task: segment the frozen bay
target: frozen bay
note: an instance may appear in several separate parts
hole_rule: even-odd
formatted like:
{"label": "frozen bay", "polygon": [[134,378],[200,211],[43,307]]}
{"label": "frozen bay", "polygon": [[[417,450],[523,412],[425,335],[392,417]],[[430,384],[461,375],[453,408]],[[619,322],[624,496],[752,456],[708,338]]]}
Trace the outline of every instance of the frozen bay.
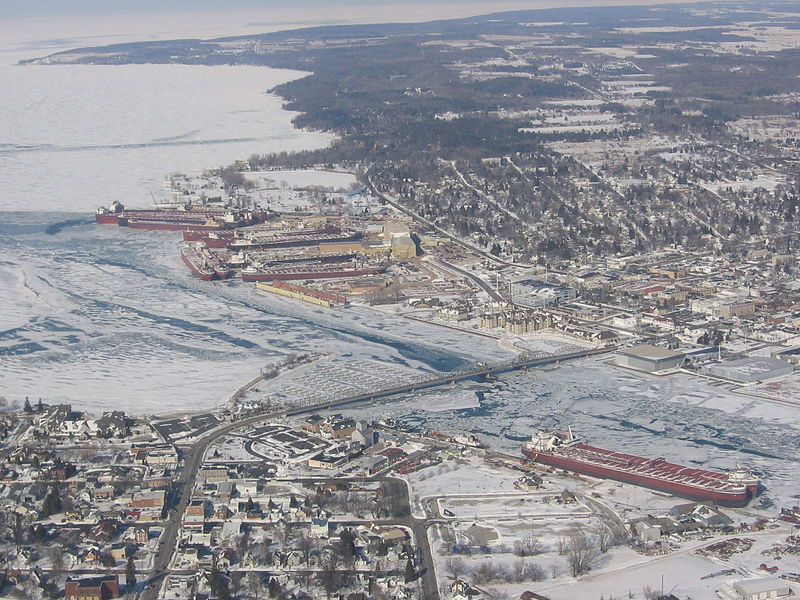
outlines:
{"label": "frozen bay", "polygon": [[34,65],[26,66],[0,66],[0,78],[4,91],[0,98],[0,113],[4,121],[0,136],[0,210],[63,211],[89,212],[116,199],[129,206],[151,206],[151,194],[162,195],[165,175],[172,172],[197,171],[224,165],[252,154],[318,148],[330,144],[331,134],[298,130],[291,123],[294,113],[282,110],[282,100],[266,91],[279,84],[305,75],[301,72],[260,67],[235,66],[215,67],[180,65]]}

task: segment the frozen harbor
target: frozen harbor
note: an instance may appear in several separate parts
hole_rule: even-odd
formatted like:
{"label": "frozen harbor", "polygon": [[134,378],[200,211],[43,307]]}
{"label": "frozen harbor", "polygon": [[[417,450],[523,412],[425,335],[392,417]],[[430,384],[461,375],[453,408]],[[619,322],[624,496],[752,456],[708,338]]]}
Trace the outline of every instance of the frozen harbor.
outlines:
{"label": "frozen harbor", "polygon": [[622,370],[607,364],[604,358],[584,360],[555,367],[508,374],[496,382],[464,384],[451,388],[419,393],[398,401],[376,402],[372,405],[340,411],[361,418],[376,414],[397,418],[417,428],[476,435],[494,449],[521,456],[520,447],[536,430],[572,427],[574,432],[593,445],[715,470],[726,470],[744,464],[758,472],[768,489],[762,501],[786,505],[796,503],[797,448],[800,443],[800,406],[775,403],[738,394],[725,388],[685,376],[655,377]]}
{"label": "frozen harbor", "polygon": [[51,402],[63,401],[94,412],[119,408],[138,414],[209,408],[223,404],[237,388],[259,374],[260,370],[291,353],[315,352],[390,363],[407,370],[451,370],[471,360],[496,360],[511,356],[499,347],[486,347],[483,338],[455,331],[442,332],[440,328],[359,307],[324,311],[287,299],[258,293],[251,285],[232,282],[206,283],[193,278],[175,253],[180,234],[137,231],[97,225],[87,216],[76,214],[0,213],[0,299],[5,309],[0,316],[0,395],[18,404],[25,395]]}

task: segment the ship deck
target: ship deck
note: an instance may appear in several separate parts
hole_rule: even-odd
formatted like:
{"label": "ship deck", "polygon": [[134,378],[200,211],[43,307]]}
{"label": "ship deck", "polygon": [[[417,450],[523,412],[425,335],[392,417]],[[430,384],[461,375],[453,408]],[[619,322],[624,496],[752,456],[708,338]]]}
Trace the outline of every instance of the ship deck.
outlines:
{"label": "ship deck", "polygon": [[729,481],[726,474],[670,463],[661,458],[651,459],[595,447],[584,444],[580,444],[571,447],[558,449],[553,454],[568,458],[588,464],[611,469],[627,474],[653,478],[716,491],[733,491],[743,487]]}

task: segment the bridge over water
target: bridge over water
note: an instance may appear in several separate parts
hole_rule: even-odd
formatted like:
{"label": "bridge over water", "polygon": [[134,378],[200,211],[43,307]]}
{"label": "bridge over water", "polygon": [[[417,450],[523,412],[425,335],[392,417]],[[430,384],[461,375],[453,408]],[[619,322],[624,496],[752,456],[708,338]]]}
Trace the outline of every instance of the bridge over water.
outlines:
{"label": "bridge over water", "polygon": [[334,398],[324,403],[285,410],[286,415],[294,415],[323,410],[345,405],[424,390],[454,384],[460,381],[492,376],[513,371],[529,369],[588,357],[613,352],[616,346],[605,346],[600,348],[589,349],[563,354],[525,353],[511,360],[497,363],[474,363],[463,368],[445,373],[432,373],[426,377],[419,378],[402,385],[370,391],[342,398]]}

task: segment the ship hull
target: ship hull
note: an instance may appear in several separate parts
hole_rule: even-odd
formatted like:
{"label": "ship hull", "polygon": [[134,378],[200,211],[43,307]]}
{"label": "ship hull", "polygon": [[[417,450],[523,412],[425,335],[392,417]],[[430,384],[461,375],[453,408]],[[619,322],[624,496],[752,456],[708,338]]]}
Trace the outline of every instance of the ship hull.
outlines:
{"label": "ship hull", "polygon": [[119,225],[119,214],[96,214],[95,219],[97,224],[108,224]]}
{"label": "ship hull", "polygon": [[193,275],[198,278],[205,281],[211,281],[217,278],[216,272],[201,269],[186,253],[182,253],[182,259],[183,261]]}
{"label": "ship hull", "polygon": [[122,218],[119,222],[119,225],[134,229],[159,231],[163,230],[168,231],[176,231],[197,230],[216,231],[225,227],[219,224],[207,225],[190,222],[150,221],[144,221],[126,218]]}
{"label": "ship hull", "polygon": [[668,493],[688,499],[703,502],[712,502],[720,506],[733,507],[744,507],[752,497],[748,489],[744,489],[730,492],[700,488],[669,480],[620,470],[596,464],[585,462],[566,456],[561,456],[547,452],[536,452],[523,449],[523,453],[532,461],[596,477],[614,480]]}

